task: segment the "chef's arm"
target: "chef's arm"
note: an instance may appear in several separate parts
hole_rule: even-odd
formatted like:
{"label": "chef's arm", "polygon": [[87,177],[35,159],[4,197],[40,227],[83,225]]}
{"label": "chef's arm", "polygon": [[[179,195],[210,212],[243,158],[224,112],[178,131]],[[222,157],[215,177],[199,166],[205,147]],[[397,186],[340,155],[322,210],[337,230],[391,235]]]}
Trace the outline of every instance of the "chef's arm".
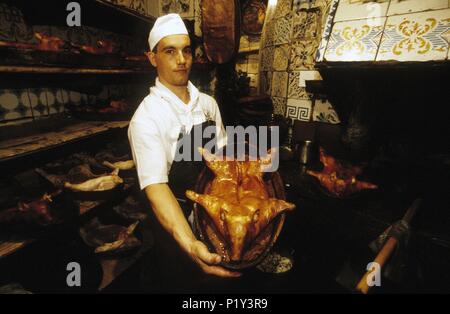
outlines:
{"label": "chef's arm", "polygon": [[229,271],[224,268],[216,265],[221,262],[221,257],[217,254],[210,253],[207,248],[202,242],[197,240],[190,227],[179,204],[169,186],[165,182],[160,184],[153,184],[146,187],[145,191],[155,215],[162,226],[176,241],[185,252],[190,256],[193,261],[199,265],[204,272],[210,274],[222,277],[235,277],[241,274]]}

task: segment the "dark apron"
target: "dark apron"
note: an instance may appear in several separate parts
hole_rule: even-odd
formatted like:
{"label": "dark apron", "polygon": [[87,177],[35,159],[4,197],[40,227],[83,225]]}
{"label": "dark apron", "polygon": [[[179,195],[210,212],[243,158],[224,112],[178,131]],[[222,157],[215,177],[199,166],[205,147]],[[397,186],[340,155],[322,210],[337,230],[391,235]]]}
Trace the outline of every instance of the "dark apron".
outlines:
{"label": "dark apron", "polygon": [[[155,244],[153,248],[142,260],[141,283],[144,292],[155,293],[194,293],[198,290],[203,274],[199,268],[181,249],[172,236],[167,233],[158,222],[150,208],[151,225],[155,240]],[[186,189],[193,189],[200,173],[205,164],[201,161],[194,161],[192,154],[190,161],[186,160],[174,161],[169,172],[169,186],[179,202],[185,216],[187,219],[191,211],[191,207],[189,203],[182,201],[186,200],[185,193]],[[209,120],[194,126],[189,134],[180,133],[178,144],[187,136],[190,137],[191,148],[191,154],[199,149],[195,145],[194,137],[197,132],[203,132],[206,127],[216,125],[213,121]],[[207,138],[202,140],[201,146],[203,146],[212,139]],[[176,157],[183,153],[182,149],[177,147]],[[213,140],[217,139],[213,134]]]}
{"label": "dark apron", "polygon": [[[190,209],[185,204],[186,199],[185,192],[189,189],[194,189],[197,179],[204,165],[203,161],[194,161],[194,154],[198,154],[198,148],[194,140],[195,135],[201,133],[202,135],[206,127],[215,126],[214,121],[209,120],[194,126],[189,134],[179,133],[178,144],[182,143],[186,138],[184,137],[189,137],[190,146],[189,149],[190,160],[186,160],[174,161],[169,172],[169,186],[177,199],[178,199],[186,217],[188,217],[190,213]],[[201,137],[202,139],[201,143],[197,143],[203,148],[211,139]],[[177,147],[176,154],[176,158],[183,154],[183,147]],[[216,138],[213,133],[212,140],[216,141]]]}

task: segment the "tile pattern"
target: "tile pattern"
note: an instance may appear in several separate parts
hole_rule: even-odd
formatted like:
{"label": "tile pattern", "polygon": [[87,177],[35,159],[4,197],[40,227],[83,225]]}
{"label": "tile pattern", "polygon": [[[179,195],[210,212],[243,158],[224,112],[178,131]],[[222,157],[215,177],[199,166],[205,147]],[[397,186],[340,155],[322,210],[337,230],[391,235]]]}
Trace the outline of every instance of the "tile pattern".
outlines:
{"label": "tile pattern", "polygon": [[448,0],[391,0],[390,3],[387,16],[393,15],[411,13],[424,11],[429,10],[444,9],[448,8]]}
{"label": "tile pattern", "polygon": [[287,44],[276,47],[275,47],[273,59],[273,64],[272,66],[274,71],[286,71],[288,66],[289,60],[289,46],[290,45]]}
{"label": "tile pattern", "polygon": [[286,97],[287,95],[288,74],[287,72],[273,72],[272,85],[272,90],[271,95],[277,97]]}
{"label": "tile pattern", "polygon": [[25,43],[32,42],[36,42],[33,32],[32,27],[26,24],[23,15],[21,11],[15,7],[7,5],[8,4],[2,2],[0,5],[0,40]]}
{"label": "tile pattern", "polygon": [[314,102],[313,117],[313,121],[325,122],[327,123],[336,124],[340,123],[340,120],[336,112],[333,108],[330,102],[326,100],[322,100],[316,99]]}
{"label": "tile pattern", "polygon": [[294,14],[293,19],[293,23],[292,40],[312,40],[318,37],[318,33],[322,32],[321,31],[322,23],[322,13],[320,8],[316,8],[315,10],[307,11],[300,11]]}
{"label": "tile pattern", "polygon": [[274,114],[285,116],[287,99],[286,98],[276,97],[271,97],[273,104],[274,110]]}
{"label": "tile pattern", "polygon": [[158,0],[159,2],[159,14],[160,16],[165,15],[171,13],[178,13],[181,17],[185,18],[194,17],[194,5],[193,0]]}
{"label": "tile pattern", "polygon": [[363,20],[340,22],[334,24],[333,28],[325,55],[325,59],[329,61],[374,61],[376,56],[386,18],[364,19]]}
{"label": "tile pattern", "polygon": [[285,16],[285,17],[274,20],[272,28],[273,32],[273,44],[276,45],[280,45],[285,44],[290,42],[290,38],[292,29],[292,14],[289,14]]}
{"label": "tile pattern", "polygon": [[45,89],[39,89],[35,88],[37,89],[29,89],[28,91],[28,95],[32,110],[33,116],[33,117],[46,116],[50,113],[49,112],[47,97],[47,90]]}
{"label": "tile pattern", "polygon": [[30,117],[32,117],[32,113],[30,101],[27,89],[5,89],[0,91],[0,120],[7,120],[20,119]]}
{"label": "tile pattern", "polygon": [[307,41],[297,41],[293,42],[291,48],[290,62],[289,71],[296,71],[304,69],[313,69],[315,64],[315,60],[314,60],[317,48],[318,48],[318,42],[315,40],[311,40]]}
{"label": "tile pattern", "polygon": [[306,121],[310,121],[312,108],[312,102],[313,101],[309,100],[288,99],[287,102],[286,117],[289,118],[297,120]]}
{"label": "tile pattern", "polygon": [[329,38],[331,34],[334,17],[337,7],[339,3],[339,0],[333,0],[330,4],[328,8],[324,13],[326,16],[323,27],[322,37],[320,43],[319,47],[317,51],[315,59],[316,59],[316,62],[322,62],[324,58],[325,51],[328,43]]}
{"label": "tile pattern", "polygon": [[300,86],[300,75],[301,71],[295,71],[289,73],[288,94],[288,98],[295,99],[312,99],[312,95],[306,92],[306,88]]}
{"label": "tile pattern", "polygon": [[334,20],[335,22],[362,19],[374,18],[386,16],[390,0],[379,0],[375,1],[359,0],[340,0],[339,3]]}
{"label": "tile pattern", "polygon": [[450,31],[450,9],[442,10],[395,16],[389,17],[387,21],[381,45],[377,57],[377,61],[387,60],[408,61],[412,60],[417,61],[444,60],[447,58],[449,45],[447,37]]}
{"label": "tile pattern", "polygon": [[272,70],[272,66],[274,59],[275,47],[269,47],[264,49],[263,49],[261,57],[261,63],[260,70],[263,71],[270,71]]}
{"label": "tile pattern", "polygon": [[292,5],[292,1],[290,0],[278,0],[277,2],[277,6],[274,13],[274,18],[279,18],[284,17],[291,12]]}

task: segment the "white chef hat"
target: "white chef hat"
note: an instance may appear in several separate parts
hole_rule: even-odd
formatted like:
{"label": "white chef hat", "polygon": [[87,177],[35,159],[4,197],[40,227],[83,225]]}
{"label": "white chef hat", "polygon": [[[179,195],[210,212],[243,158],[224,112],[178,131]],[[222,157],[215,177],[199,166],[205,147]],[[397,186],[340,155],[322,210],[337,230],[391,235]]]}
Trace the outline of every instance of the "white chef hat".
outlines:
{"label": "white chef hat", "polygon": [[188,35],[187,29],[183,21],[179,15],[174,13],[159,17],[156,21],[154,25],[150,32],[148,41],[149,41],[150,50],[154,50],[153,49],[161,39],[167,36],[172,35],[176,35],[183,34]]}

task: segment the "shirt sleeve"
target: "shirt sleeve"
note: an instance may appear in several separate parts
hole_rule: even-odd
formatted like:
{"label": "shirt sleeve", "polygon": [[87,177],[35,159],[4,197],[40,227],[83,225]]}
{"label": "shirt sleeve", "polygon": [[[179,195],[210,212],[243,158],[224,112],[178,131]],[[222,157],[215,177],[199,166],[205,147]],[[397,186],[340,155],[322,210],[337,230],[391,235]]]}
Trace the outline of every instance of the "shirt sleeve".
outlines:
{"label": "shirt sleeve", "polygon": [[133,157],[135,163],[141,190],[152,184],[163,183],[168,183],[168,178],[167,158],[166,156],[163,143],[160,132],[155,122],[151,121],[144,123],[131,120],[128,131],[128,135]]}

